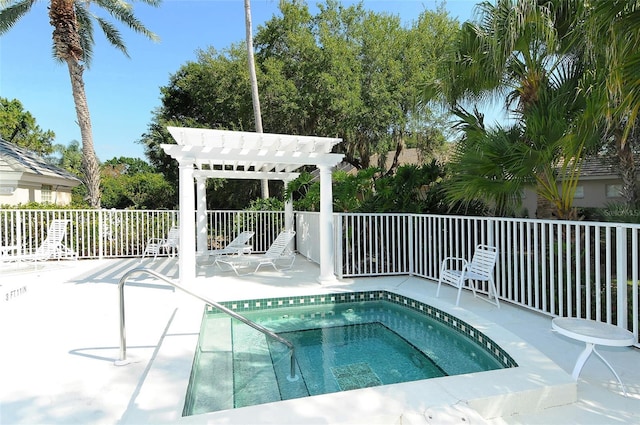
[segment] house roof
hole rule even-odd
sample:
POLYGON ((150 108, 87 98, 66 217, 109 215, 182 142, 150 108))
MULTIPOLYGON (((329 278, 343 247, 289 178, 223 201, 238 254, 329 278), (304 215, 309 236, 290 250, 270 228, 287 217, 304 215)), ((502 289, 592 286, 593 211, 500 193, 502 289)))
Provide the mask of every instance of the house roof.
MULTIPOLYGON (((614 157, 589 155, 584 158, 582 163, 580 177, 586 179, 601 178, 605 177, 618 178, 620 166, 619 165, 614 157)), ((640 168, 640 155, 635 155, 634 157, 636 165, 636 168, 640 168)))
POLYGON ((64 170, 49 163, 39 155, 27 149, 19 147, 0 138, 0 173, 7 174, 24 173, 57 179, 66 180, 68 186, 76 186, 82 182, 74 175, 64 170))
POLYGON ((584 158, 581 169, 581 177, 599 177, 604 176, 617 175, 617 168, 612 158, 608 157, 588 156, 584 158))

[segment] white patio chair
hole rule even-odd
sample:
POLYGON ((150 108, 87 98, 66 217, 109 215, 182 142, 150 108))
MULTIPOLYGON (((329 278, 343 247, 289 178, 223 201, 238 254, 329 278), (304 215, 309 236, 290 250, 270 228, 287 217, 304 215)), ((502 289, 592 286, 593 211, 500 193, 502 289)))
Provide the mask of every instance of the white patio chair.
POLYGON ((225 255, 215 257, 215 264, 223 270, 222 264, 229 266, 238 276, 245 275, 257 272, 260 267, 264 265, 271 265, 275 270, 279 271, 288 269, 292 267, 295 260, 295 253, 291 251, 288 247, 295 235, 295 231, 283 231, 276 238, 265 254, 258 254, 231 256, 225 255), (240 269, 256 266, 254 270, 246 273, 240 273, 240 269), (277 262, 285 262, 285 266, 279 268, 277 262))
MULTIPOLYGON (((50 222, 45 239, 41 242, 39 246, 32 251, 19 252, 15 254, 8 254, 9 251, 1 257, 2 261, 10 262, 19 261, 44 261, 52 259, 78 259, 77 253, 63 244, 67 233, 67 227, 70 221, 65 219, 55 219, 50 222)), ((9 247, 17 251, 18 247, 9 247)))
POLYGON ((146 247, 140 262, 147 256, 154 256, 153 260, 155 261, 158 255, 163 252, 168 253, 172 258, 177 254, 179 247, 179 227, 175 226, 172 226, 166 238, 150 238, 147 243, 146 247))
POLYGON ((252 249, 252 245, 248 243, 250 239, 254 236, 255 232, 251 231, 243 231, 223 248, 209 251, 209 255, 215 258, 220 255, 231 255, 246 254, 250 254, 252 249))
POLYGON ((471 262, 459 257, 446 257, 441 264, 440 273, 436 297, 438 297, 442 283, 452 285, 458 289, 456 301, 456 306, 458 306, 462 289, 466 280, 471 281, 469 285, 473 291, 474 297, 478 297, 476 292, 476 281, 484 281, 488 282, 489 298, 479 297, 480 298, 495 305, 499 308, 499 301, 493 275, 498 253, 497 248, 486 245, 477 245, 471 262))

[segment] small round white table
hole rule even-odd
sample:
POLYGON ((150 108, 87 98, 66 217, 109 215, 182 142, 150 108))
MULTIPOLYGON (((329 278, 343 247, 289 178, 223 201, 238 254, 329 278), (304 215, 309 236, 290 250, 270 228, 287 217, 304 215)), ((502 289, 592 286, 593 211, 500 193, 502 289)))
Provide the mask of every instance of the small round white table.
POLYGON ((612 371, 622 388, 624 395, 627 396, 626 390, 620 378, 611 365, 596 351, 595 346, 598 345, 620 347, 632 346, 636 341, 635 336, 629 331, 614 325, 585 319, 575 318, 556 318, 552 320, 552 329, 563 335, 578 341, 585 342, 586 346, 582 353, 578 356, 572 375, 573 379, 577 380, 582 368, 593 351, 608 367, 612 371))

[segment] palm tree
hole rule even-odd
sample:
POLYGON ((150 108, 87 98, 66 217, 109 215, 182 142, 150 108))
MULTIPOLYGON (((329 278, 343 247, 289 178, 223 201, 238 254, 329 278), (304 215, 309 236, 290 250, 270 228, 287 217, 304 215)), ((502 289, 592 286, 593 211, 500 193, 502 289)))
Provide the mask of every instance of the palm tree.
POLYGON ((531 174, 526 172, 519 174, 508 169, 510 161, 519 154, 515 148, 523 137, 523 130, 518 124, 505 128, 498 126, 488 129, 484 125, 484 116, 476 108, 472 113, 459 106, 453 111, 459 120, 455 127, 462 132, 463 136, 456 146, 449 166, 451 175, 445 184, 447 198, 450 204, 461 202, 465 207, 479 201, 491 208, 495 216, 507 216, 516 214, 521 205, 521 193, 526 185, 534 184, 531 174))
MULTIPOLYGON (((122 0, 50 0, 49 9, 49 17, 53 30, 53 51, 55 59, 67 65, 71 81, 72 91, 82 143, 82 163, 88 201, 92 207, 100 207, 100 175, 99 162, 95 153, 90 114, 84 86, 83 75, 85 67, 89 67, 93 52, 94 36, 93 20, 96 21, 110 43, 128 56, 127 51, 118 29, 110 22, 92 13, 90 9, 91 5, 99 6, 120 22, 155 41, 158 38, 134 17, 132 4, 122 0)), ((17 21, 30 11, 36 0, 0 0, 0 35, 10 30, 17 21)), ((161 0, 139 0, 154 7, 158 6, 161 0)))
MULTIPOLYGON (((463 24, 454 54, 437 89, 454 111, 465 102, 480 102, 502 98, 516 123, 513 128, 487 133, 480 140, 487 144, 483 148, 493 149, 502 167, 500 171, 503 181, 509 181, 511 188, 517 182, 524 184, 526 167, 537 188, 540 212, 547 210, 549 201, 556 215, 566 218, 572 215, 571 200, 579 172, 580 162, 575 155, 581 155, 583 144, 575 138, 567 137, 578 104, 577 82, 583 68, 574 64, 558 26, 560 14, 552 1, 540 2, 536 0, 498 0, 496 5, 486 2, 479 4, 478 23, 467 22, 463 24), (561 172, 559 176, 554 166, 561 162, 561 172), (565 186, 560 192, 555 185, 559 183, 565 186)), ((512 198, 506 198, 502 186, 495 184, 486 185, 487 179, 472 178, 468 171, 455 179, 462 185, 460 178, 469 177, 468 184, 483 184, 478 189, 485 193, 493 189, 496 206, 507 205, 512 198)), ((465 143, 473 149, 484 149, 477 143, 465 143)), ((458 197, 466 192, 459 188, 455 193, 458 197)), ((468 155, 461 155, 459 159, 470 159, 468 155)))
POLYGON ((617 156, 623 187, 623 195, 629 207, 634 208, 640 204, 640 191, 637 184, 638 174, 638 165, 635 160, 633 142, 639 150, 640 114, 640 52, 637 47, 640 43, 640 0, 596 0, 581 8, 576 10, 574 22, 574 41, 585 45, 585 53, 583 60, 588 63, 593 71, 587 75, 582 85, 583 90, 588 93, 589 105, 580 130, 587 131, 593 126, 593 122, 603 122, 605 129, 605 146, 617 156))

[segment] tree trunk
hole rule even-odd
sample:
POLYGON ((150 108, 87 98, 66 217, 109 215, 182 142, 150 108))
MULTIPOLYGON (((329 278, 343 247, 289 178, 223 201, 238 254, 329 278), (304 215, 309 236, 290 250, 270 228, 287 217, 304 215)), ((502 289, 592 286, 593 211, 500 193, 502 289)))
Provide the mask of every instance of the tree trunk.
POLYGON ((100 174, 99 163, 94 148, 92 132, 92 127, 83 79, 84 67, 72 59, 67 61, 78 122, 81 131, 82 149, 82 161, 84 176, 84 180, 87 190, 87 199, 91 207, 96 208, 100 208, 100 174))
POLYGON ((629 140, 624 140, 622 131, 617 131, 615 135, 616 141, 616 147, 620 170, 620 176, 623 182, 621 195, 625 200, 626 206, 630 208, 636 208, 638 205, 638 190, 637 183, 638 173, 634 158, 633 151, 629 140))
MULTIPOLYGON (((251 87, 251 92, 253 105, 255 124, 257 133, 263 133, 259 95, 253 48, 252 27, 251 11, 250 0, 244 0, 246 36, 246 40, 248 59, 248 65, 251 87)), ((264 179, 261 183, 262 194, 262 198, 265 199, 269 198, 269 193, 268 180, 264 179)))

